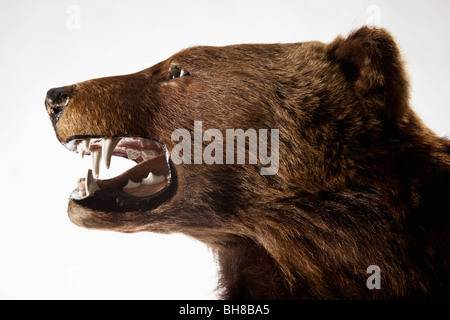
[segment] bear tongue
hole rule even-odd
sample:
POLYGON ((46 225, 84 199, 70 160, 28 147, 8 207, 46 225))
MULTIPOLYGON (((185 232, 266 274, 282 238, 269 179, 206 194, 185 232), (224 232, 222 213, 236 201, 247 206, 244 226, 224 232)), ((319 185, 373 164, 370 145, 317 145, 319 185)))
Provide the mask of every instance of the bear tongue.
POLYGON ((170 174, 167 162, 164 153, 158 156, 141 162, 130 169, 119 175, 111 179, 105 180, 95 180, 98 185, 100 189, 111 188, 121 189, 128 184, 129 180, 140 183, 142 179, 149 177, 150 171, 155 176, 162 176, 166 177, 170 174))

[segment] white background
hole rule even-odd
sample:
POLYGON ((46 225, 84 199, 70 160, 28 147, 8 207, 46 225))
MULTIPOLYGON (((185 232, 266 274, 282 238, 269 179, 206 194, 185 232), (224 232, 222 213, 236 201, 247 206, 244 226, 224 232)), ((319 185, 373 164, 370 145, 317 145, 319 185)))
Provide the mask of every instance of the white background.
MULTIPOLYGON (((10 1, 0 0, 0 130, 1 136, 0 197, 0 299, 215 299, 216 266, 210 251, 200 243, 180 235, 128 234, 85 230, 72 224, 66 214, 67 201, 78 177, 83 176, 89 165, 62 147, 57 141, 44 107, 45 94, 48 89, 93 78, 130 73, 146 68, 189 46, 201 44, 218 45, 254 42, 296 42, 314 40, 329 42, 339 34, 346 34, 365 23, 378 24, 389 29, 397 39, 407 61, 412 83, 411 104, 426 123, 440 135, 448 135, 450 131, 450 80, 449 47, 450 1, 228 1, 10 1)), ((114 157, 112 167, 120 164, 114 157)))

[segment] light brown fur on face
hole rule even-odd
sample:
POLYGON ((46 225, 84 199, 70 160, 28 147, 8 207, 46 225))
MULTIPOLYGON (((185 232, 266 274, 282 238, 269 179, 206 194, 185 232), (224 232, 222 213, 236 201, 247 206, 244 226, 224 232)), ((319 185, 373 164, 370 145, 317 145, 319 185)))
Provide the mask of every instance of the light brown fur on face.
POLYGON ((89 228, 129 232, 147 231, 165 233, 180 232, 206 243, 216 253, 220 268, 220 284, 225 299, 337 299, 436 298, 448 297, 450 293, 449 185, 450 177, 450 143, 425 127, 409 105, 409 85, 398 48, 390 34, 382 29, 363 27, 345 38, 339 37, 331 43, 310 42, 289 44, 248 44, 220 47, 194 47, 186 49, 151 67, 135 74, 91 80, 76 84, 72 92, 68 87, 58 95, 49 91, 46 104, 58 138, 63 144, 80 137, 140 137, 158 140, 170 152, 178 142, 171 140, 172 131, 181 128, 193 133, 195 121, 202 121, 203 129, 219 129, 225 137, 225 129, 279 129, 279 171, 274 175, 260 175, 262 165, 178 164, 168 163, 172 175, 171 183, 151 199, 131 197, 118 190, 102 188, 86 198, 70 198, 69 217, 77 225, 89 228), (378 265, 382 272, 381 289, 370 290, 366 285, 369 265, 378 265), (190 74, 170 80, 174 64, 190 74))

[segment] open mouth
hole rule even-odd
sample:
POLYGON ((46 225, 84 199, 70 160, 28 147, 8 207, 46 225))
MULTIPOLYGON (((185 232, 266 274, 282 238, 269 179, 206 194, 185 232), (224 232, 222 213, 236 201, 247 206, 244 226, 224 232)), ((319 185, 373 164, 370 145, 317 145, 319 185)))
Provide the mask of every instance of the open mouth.
POLYGON ((163 144, 156 140, 139 137, 116 137, 78 136, 73 138, 64 145, 70 150, 78 153, 81 157, 92 156, 92 169, 89 169, 85 177, 78 179, 78 185, 71 195, 71 199, 85 204, 94 203, 88 199, 96 199, 97 204, 108 202, 108 206, 118 206, 124 208, 130 205, 134 206, 163 194, 172 185, 174 173, 167 148, 163 144), (136 163, 133 167, 119 175, 107 180, 99 179, 101 161, 109 169, 113 156, 126 158, 136 163))

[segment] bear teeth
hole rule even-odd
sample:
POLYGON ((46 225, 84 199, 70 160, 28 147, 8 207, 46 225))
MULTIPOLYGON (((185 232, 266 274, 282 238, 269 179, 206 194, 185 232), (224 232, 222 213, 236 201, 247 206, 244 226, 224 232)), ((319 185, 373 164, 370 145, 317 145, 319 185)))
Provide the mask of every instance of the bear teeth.
POLYGON ((126 150, 127 156, 129 159, 134 160, 138 159, 141 156, 141 152, 138 150, 127 148, 126 150))
POLYGON ((92 194, 96 191, 100 189, 98 185, 93 176, 92 171, 93 170, 89 169, 85 180, 85 187, 86 195, 88 196, 92 194))
POLYGON ((135 182, 130 179, 129 178, 127 185, 124 186, 123 189, 134 189, 140 186, 142 184, 139 182, 135 182))
POLYGON ((158 184, 162 182, 166 179, 164 176, 158 176, 150 172, 147 177, 142 179, 141 182, 141 184, 146 185, 153 185, 158 184))
POLYGON ((81 156, 82 160, 87 150, 88 151, 90 147, 90 139, 83 139, 77 146, 77 151, 81 156))
POLYGON ((83 139, 81 143, 84 150, 87 150, 85 151, 89 150, 90 147, 90 143, 91 139, 83 139))
POLYGON ((99 149, 92 150, 92 155, 93 173, 95 178, 99 178, 100 164, 101 157, 102 155, 100 147, 99 149))
POLYGON ((155 175, 151 171, 146 178, 142 178, 140 182, 135 182, 130 179, 128 181, 127 185, 124 186, 123 189, 135 189, 139 187, 141 185, 145 185, 149 186, 158 184, 163 182, 166 178, 167 177, 155 175))
MULTIPOLYGON (((100 163, 103 159, 104 166, 108 169, 110 168, 112 156, 116 147, 122 152, 126 153, 128 159, 144 161, 159 155, 161 153, 157 150, 149 149, 139 150, 132 147, 119 146, 119 144, 123 138, 110 138, 96 139, 91 139, 87 138, 80 141, 76 146, 76 150, 82 158, 87 154, 92 156, 93 174, 95 178, 99 178, 100 163)), ((153 141, 142 138, 138 138, 135 140, 139 141, 139 147, 144 148, 155 142, 153 141)), ((162 148, 159 143, 158 146, 162 148)))
POLYGON ((118 138, 104 138, 102 152, 103 150, 102 156, 106 168, 109 169, 112 155, 115 148, 120 141, 122 139, 118 138))
POLYGON ((166 161, 169 161, 168 149, 158 141, 143 138, 125 137, 105 137, 103 138, 87 138, 78 140, 67 146, 70 150, 75 151, 80 154, 82 158, 86 155, 92 156, 92 169, 89 169, 84 179, 79 179, 79 183, 78 196, 82 198, 89 196, 101 189, 110 186, 120 188, 124 191, 126 190, 131 194, 139 196, 154 193, 164 181, 170 182, 171 177, 170 170, 165 174, 159 176, 152 172, 148 172, 147 176, 139 177, 140 181, 128 180, 125 186, 118 182, 105 182, 117 178, 118 176, 111 179, 103 180, 99 180, 100 168, 102 161, 106 168, 110 170, 111 160, 113 155, 130 159, 139 164, 145 161, 159 157, 165 154, 166 161), (151 186, 159 186, 154 188, 151 186))
POLYGON ((160 153, 158 151, 154 150, 143 150, 141 153, 141 155, 144 160, 158 156, 160 153))

